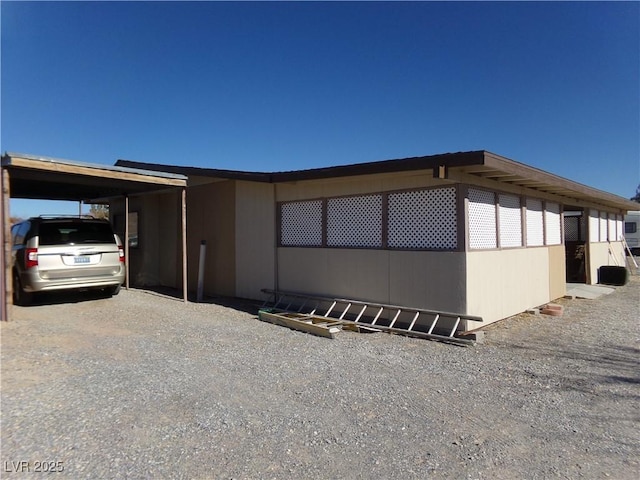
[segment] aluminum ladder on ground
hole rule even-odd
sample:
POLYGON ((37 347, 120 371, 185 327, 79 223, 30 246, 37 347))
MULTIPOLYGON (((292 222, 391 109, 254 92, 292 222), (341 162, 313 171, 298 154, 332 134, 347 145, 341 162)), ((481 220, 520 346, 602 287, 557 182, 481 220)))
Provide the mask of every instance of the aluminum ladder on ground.
POLYGON ((313 295, 303 293, 262 289, 268 296, 261 309, 268 308, 272 311, 297 313, 337 320, 347 327, 356 328, 363 331, 380 331, 459 344, 474 344, 473 340, 462 338, 456 334, 462 321, 483 322, 481 317, 463 314, 355 300, 313 295))

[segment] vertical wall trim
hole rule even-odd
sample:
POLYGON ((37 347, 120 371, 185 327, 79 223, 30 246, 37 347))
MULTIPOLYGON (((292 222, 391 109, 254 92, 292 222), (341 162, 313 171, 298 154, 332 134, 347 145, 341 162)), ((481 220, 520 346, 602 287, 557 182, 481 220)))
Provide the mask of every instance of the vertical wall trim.
POLYGON ((389 196, 388 192, 382 192, 382 221, 381 230, 382 228, 381 235, 382 233, 381 244, 383 249, 388 249, 388 221, 389 217, 388 204, 388 196, 389 196))
POLYGON ((527 209, 526 200, 527 200, 525 196, 520 196, 521 212, 521 246, 525 248, 527 247, 528 240, 527 237, 527 209))
POLYGON ((321 224, 322 237, 321 244, 322 248, 326 248, 328 244, 328 199, 323 197, 322 202, 322 221, 321 219, 322 225, 321 224))
MULTIPOLYGON (((565 244, 565 240, 564 217, 564 205, 560 203, 558 204, 559 210, 560 232, 560 244, 563 245, 565 244)), ((580 217, 578 217, 578 238, 580 238, 581 232, 580 217)))
POLYGON ((548 246, 547 235, 547 202, 546 200, 542 202, 543 233, 543 244, 544 246, 548 246))
POLYGON ((502 249, 502 245, 500 233, 501 228, 500 209, 500 205, 499 194, 495 191, 493 192, 494 198, 494 202, 496 213, 496 246, 498 249, 502 249))
POLYGON ((274 218, 275 216, 275 230, 274 234, 275 238, 274 253, 274 284, 273 288, 276 292, 279 291, 279 248, 281 244, 281 232, 282 228, 281 224, 282 220, 281 215, 281 206, 278 201, 277 192, 277 184, 273 182, 273 203, 275 207, 274 218))

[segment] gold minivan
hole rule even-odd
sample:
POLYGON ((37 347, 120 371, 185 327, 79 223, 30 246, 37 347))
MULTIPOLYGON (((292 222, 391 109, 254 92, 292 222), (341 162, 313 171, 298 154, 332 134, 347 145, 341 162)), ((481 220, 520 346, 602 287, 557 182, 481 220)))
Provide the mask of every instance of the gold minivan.
POLYGON ((13 295, 14 303, 18 305, 27 305, 32 302, 34 294, 45 291, 64 290, 101 289, 109 295, 117 295, 125 278, 124 251, 120 238, 114 234, 109 221, 83 217, 34 217, 11 226, 12 245, 12 261, 13 295))

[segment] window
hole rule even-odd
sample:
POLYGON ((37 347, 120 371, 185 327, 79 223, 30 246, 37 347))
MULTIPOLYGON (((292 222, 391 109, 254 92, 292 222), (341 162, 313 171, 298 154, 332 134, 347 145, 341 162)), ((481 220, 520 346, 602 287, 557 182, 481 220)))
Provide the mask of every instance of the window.
POLYGON ((495 195, 491 192, 470 188, 468 193, 469 203, 469 245, 471 249, 484 249, 497 247, 496 231, 496 218, 495 195))
POLYGON ((104 222, 44 222, 40 224, 39 233, 39 245, 43 246, 52 245, 82 245, 91 244, 114 243, 113 231, 108 223, 104 222))
POLYGON ((636 233, 637 231, 637 222, 625 222, 625 234, 629 234, 636 233))
MULTIPOLYGON (((129 212, 128 216, 129 220, 129 231, 128 240, 130 249, 139 247, 139 227, 138 212, 129 212)), ((124 238, 126 226, 124 223, 124 215, 114 215, 114 230, 122 240, 124 238)))
POLYGON ((281 217, 280 234, 280 242, 282 246, 322 246, 322 239, 323 227, 322 223, 323 209, 323 204, 322 200, 315 200, 311 201, 304 201, 285 203, 281 205, 280 213, 281 217))
POLYGON ((327 200, 327 245, 334 247, 382 247, 382 195, 368 195, 364 196, 335 198, 327 200))
POLYGON ((280 222, 280 234, 279 245, 283 247, 327 247, 350 248, 454 250, 458 247, 457 187, 446 187, 339 197, 314 200, 283 202, 279 204, 280 222))
POLYGON ((544 245, 544 227, 543 208, 542 201, 538 199, 528 198, 526 200, 526 232, 527 246, 540 246, 544 245))
POLYGON ((14 225, 11 229, 11 233, 13 237, 13 245, 23 245, 31 224, 27 221, 19 224, 14 225))
POLYGON ((424 249, 457 249, 457 218, 456 189, 451 187, 416 191, 401 192, 389 194, 388 201, 388 244, 389 248, 424 249))
POLYGON ((560 212, 560 207, 558 203, 550 202, 546 202, 545 221, 546 243, 548 245, 557 245, 562 243, 561 238, 561 234, 560 221, 561 217, 560 212))
POLYGON ((600 214, 600 221, 599 225, 600 233, 600 242, 606 242, 608 237, 607 227, 608 223, 607 218, 607 213, 601 211, 600 214))
POLYGON ((589 214, 589 242, 595 243, 599 241, 599 211, 592 209, 589 214))
POLYGON ((500 247, 518 247, 522 246, 522 230, 521 205, 519 196, 503 194, 499 194, 499 201, 500 237, 500 247))

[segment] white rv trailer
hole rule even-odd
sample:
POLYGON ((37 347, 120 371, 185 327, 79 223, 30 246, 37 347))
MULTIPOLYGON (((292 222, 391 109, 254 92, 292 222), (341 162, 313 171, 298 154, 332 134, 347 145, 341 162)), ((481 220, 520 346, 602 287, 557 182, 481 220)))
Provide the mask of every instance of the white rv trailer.
POLYGON ((629 211, 624 218, 625 233, 624 236, 629 248, 634 255, 640 255, 640 211, 629 211))

